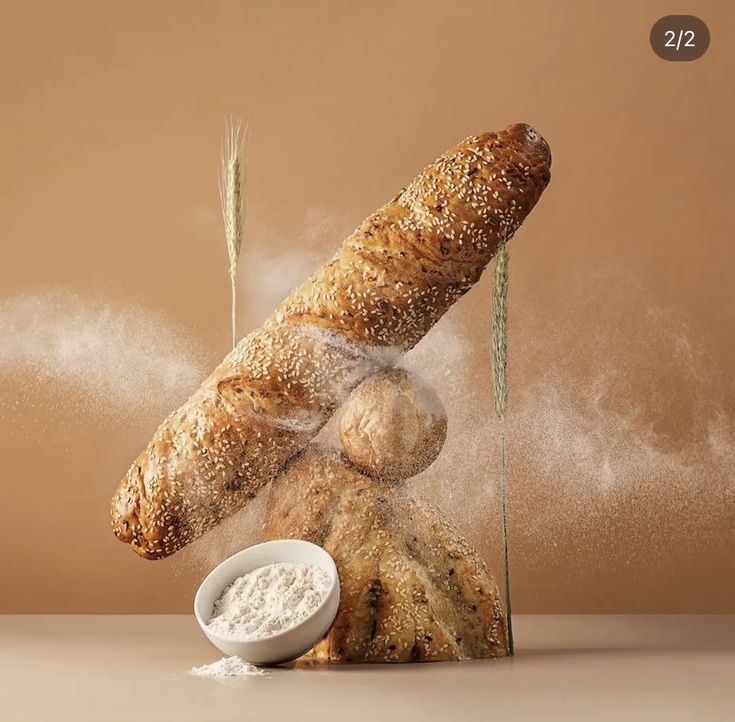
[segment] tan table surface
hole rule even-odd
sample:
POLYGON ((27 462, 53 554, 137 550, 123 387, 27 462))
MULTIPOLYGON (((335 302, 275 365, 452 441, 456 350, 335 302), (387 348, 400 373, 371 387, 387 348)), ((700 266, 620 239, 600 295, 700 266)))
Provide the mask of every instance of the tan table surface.
POLYGON ((222 656, 204 639, 192 617, 183 616, 0 616, 0 721, 63 720, 187 721, 192 720, 373 720, 449 720, 462 719, 599 721, 612 720, 696 720, 700 722, 735 720, 735 616, 517 616, 515 622, 518 651, 513 660, 392 666, 356 666, 322 669, 270 669, 265 676, 220 680, 193 678, 187 673, 191 666, 213 661, 222 656))

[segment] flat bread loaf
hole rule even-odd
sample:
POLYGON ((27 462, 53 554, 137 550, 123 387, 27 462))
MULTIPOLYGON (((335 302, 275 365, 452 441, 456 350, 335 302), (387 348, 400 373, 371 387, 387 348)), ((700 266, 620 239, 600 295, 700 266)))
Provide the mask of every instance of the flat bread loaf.
POLYGON ((272 485, 268 503, 266 533, 269 539, 288 538, 307 539, 324 547, 334 557, 341 581, 341 600, 337 616, 328 633, 301 661, 338 663, 343 662, 389 662, 443 661, 506 656, 508 652, 504 614, 496 585, 482 560, 452 524, 434 507, 416 498, 402 485, 387 484, 361 474, 340 454, 310 445, 272 485))

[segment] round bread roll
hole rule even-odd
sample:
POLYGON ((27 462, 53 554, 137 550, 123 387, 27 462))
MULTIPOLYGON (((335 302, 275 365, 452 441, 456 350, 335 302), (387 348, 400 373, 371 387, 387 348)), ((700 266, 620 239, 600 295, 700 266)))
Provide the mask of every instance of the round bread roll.
POLYGON ((346 455, 354 465, 370 476, 387 480, 406 479, 423 471, 436 459, 446 439, 447 419, 445 408, 434 389, 416 375, 401 369, 395 369, 374 374, 358 386, 345 404, 340 420, 340 436, 346 455))

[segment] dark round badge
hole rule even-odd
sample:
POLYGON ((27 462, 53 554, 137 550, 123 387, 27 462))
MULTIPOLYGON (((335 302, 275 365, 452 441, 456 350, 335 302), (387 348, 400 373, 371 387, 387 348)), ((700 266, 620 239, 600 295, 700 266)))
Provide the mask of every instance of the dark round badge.
POLYGON ((650 33, 650 44, 655 53, 664 60, 671 61, 691 61, 700 58, 708 49, 710 42, 710 35, 708 27, 700 18, 689 15, 669 15, 658 20, 653 26, 650 33))

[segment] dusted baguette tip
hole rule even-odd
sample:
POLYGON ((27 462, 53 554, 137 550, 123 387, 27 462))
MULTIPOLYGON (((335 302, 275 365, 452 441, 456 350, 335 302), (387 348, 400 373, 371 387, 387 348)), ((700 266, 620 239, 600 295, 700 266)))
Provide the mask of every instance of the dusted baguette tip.
MULTIPOLYGON (((120 541, 130 544, 134 543, 140 532, 140 524, 138 519, 137 508, 139 508, 139 499, 129 492, 129 486, 122 482, 112 500, 111 511, 112 529, 114 534, 120 541)), ((123 482, 127 481, 126 477, 123 482)))
POLYGON ((169 555, 162 549, 158 548, 140 547, 142 546, 131 545, 131 548, 134 553, 140 557, 147 560, 152 561, 160 560, 165 558, 169 555))
POLYGON ((550 147, 547 142, 539 132, 531 125, 524 123, 517 123, 507 126, 505 129, 509 136, 521 144, 533 149, 543 157, 545 157, 550 163, 551 159, 550 147))
POLYGON ((497 134, 498 140, 506 143, 517 152, 526 158, 528 170, 533 170, 543 190, 550 180, 551 176, 550 172, 552 161, 550 146, 541 133, 532 126, 525 123, 515 123, 508 126, 497 134))
POLYGON ((148 560, 157 560, 165 558, 168 554, 164 548, 142 537, 141 528, 136 516, 131 514, 129 517, 121 519, 113 523, 113 532, 117 539, 129 545, 133 552, 137 555, 148 560))
POLYGON ((146 449, 139 455, 118 489, 112 509, 114 534, 147 560, 171 555, 210 530, 244 506, 306 446, 360 382, 377 371, 395 364, 398 355, 412 348, 477 280, 500 246, 508 242, 536 204, 549 181, 551 156, 548 144, 533 127, 518 122, 502 130, 469 137, 432 162, 391 201, 368 217, 345 241, 334 257, 288 296, 262 326, 241 340, 190 399, 163 422, 146 449))
POLYGON ((166 556, 164 549, 154 541, 144 537, 138 511, 142 509, 141 494, 138 486, 130 486, 127 482, 129 477, 125 477, 121 483, 112 501, 111 517, 113 533, 117 539, 129 545, 137 555, 150 560, 162 559, 166 556))

